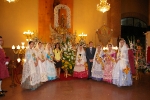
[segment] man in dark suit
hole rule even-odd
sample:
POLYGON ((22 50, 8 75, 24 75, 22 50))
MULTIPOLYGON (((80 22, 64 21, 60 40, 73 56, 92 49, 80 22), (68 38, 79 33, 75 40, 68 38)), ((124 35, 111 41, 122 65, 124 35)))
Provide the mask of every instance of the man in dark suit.
POLYGON ((91 77, 91 72, 93 61, 93 60, 95 53, 96 49, 93 47, 93 42, 91 40, 89 43, 89 46, 86 50, 86 55, 88 66, 88 79, 92 78, 91 77))

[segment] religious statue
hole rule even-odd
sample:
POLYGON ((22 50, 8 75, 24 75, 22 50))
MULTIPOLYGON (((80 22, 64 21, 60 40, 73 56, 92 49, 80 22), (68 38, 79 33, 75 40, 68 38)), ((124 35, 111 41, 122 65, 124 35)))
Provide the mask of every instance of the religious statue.
POLYGON ((68 32, 68 28, 66 27, 64 15, 62 14, 61 16, 59 25, 56 29, 57 33, 62 34, 67 34, 68 32))
POLYGON ((60 26, 63 28, 65 28, 65 21, 64 14, 61 15, 60 26))

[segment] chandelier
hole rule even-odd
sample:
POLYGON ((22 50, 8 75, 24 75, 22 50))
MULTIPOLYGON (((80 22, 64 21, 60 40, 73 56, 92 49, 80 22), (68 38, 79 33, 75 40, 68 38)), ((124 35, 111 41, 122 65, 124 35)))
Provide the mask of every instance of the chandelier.
POLYGON ((108 1, 106 0, 100 0, 100 4, 97 4, 97 10, 102 12, 105 13, 105 12, 110 10, 110 4, 106 2, 108 1))
POLYGON ((32 32, 29 30, 22 33, 26 36, 26 41, 31 41, 32 39, 32 35, 33 37, 34 32, 32 32))
POLYGON ((5 1, 10 2, 8 3, 19 1, 17 0, 5 0, 5 1))

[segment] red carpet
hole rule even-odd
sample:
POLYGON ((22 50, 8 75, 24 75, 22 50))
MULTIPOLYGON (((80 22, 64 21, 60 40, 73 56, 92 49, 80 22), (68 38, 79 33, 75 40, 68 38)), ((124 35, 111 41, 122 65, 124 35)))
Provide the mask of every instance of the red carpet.
MULTIPOLYGON (((67 79, 64 75, 64 73, 61 73, 60 75, 60 79, 56 79, 56 81, 66 81, 78 79, 80 78, 76 78, 72 76, 68 76, 67 79)), ((87 78, 83 78, 81 79, 85 79, 87 78)))

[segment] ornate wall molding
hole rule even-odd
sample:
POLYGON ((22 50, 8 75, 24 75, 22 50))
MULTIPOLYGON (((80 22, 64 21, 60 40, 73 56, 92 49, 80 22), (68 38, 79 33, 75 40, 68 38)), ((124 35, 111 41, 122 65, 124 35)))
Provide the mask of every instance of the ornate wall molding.
POLYGON ((71 28, 71 13, 70 8, 66 5, 61 4, 57 5, 54 9, 54 28, 57 28, 59 25, 58 19, 59 19, 58 13, 60 9, 65 9, 67 14, 66 17, 67 15, 67 28, 71 28))

